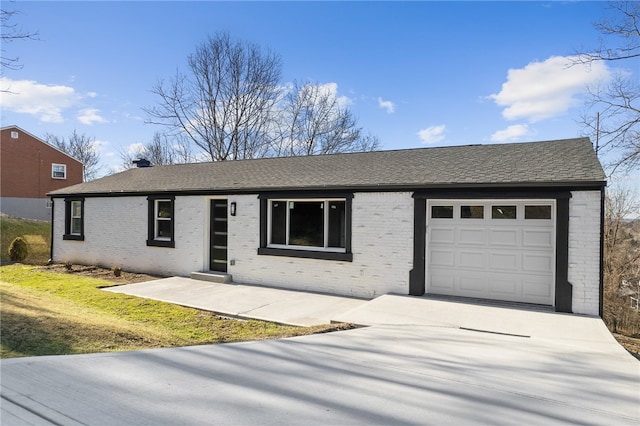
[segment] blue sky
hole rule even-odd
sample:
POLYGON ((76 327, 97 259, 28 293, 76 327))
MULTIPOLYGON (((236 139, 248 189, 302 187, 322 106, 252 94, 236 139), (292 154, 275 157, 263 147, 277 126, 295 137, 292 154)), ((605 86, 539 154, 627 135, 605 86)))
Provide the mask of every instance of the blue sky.
MULTIPOLYGON (((97 2, 17 1, 8 6, 21 12, 14 20, 24 31, 39 31, 39 41, 17 41, 4 46, 6 56, 18 56, 23 67, 17 71, 5 70, 1 84, 15 93, 2 95, 2 126, 15 124, 40 137, 47 133, 67 137, 74 129, 95 138, 103 160, 103 172, 120 166, 119 152, 128 150, 133 144, 149 142, 158 127, 144 123, 146 116, 141 108, 152 106, 159 100, 149 91, 159 79, 171 77, 178 68, 185 70, 186 58, 208 35, 227 30, 234 37, 261 45, 281 55, 283 66, 283 82, 311 80, 327 86, 347 103, 365 130, 379 137, 384 149, 513 142, 579 137, 583 131, 579 123, 585 85, 606 79, 613 71, 612 65, 597 64, 589 68, 567 66, 568 58, 578 50, 598 46, 599 34, 592 25, 604 16, 607 2, 237 2, 97 2)), ((632 64, 631 72, 640 73, 640 64, 632 64)))

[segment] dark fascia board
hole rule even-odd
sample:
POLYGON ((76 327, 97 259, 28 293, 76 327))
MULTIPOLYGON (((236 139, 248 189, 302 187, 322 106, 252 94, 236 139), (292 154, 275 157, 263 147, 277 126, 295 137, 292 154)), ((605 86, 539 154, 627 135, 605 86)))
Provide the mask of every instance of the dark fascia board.
POLYGON ((477 189, 472 190, 466 189, 459 190, 447 189, 420 191, 416 191, 412 197, 416 199, 433 199, 437 198, 442 199, 514 199, 518 198, 537 199, 552 199, 571 198, 570 192, 571 188, 515 188, 501 189, 489 188, 477 189))
POLYGON ((496 190, 511 189, 547 189, 551 188, 569 190, 600 190, 606 186, 606 181, 580 181, 576 182, 539 182, 506 183, 450 184, 414 185, 364 185, 360 186, 354 185, 349 185, 330 187, 325 186, 296 188, 289 187, 271 188, 255 188, 203 190, 186 190, 173 189, 165 191, 160 190, 152 191, 142 191, 101 192, 46 194, 52 198, 63 198, 71 196, 98 197, 116 197, 143 196, 156 194, 197 195, 217 196, 224 195, 242 195, 264 193, 325 192, 329 191, 334 192, 399 192, 445 190, 467 190, 472 191, 492 189, 496 190))
POLYGON ((353 192, 322 191, 321 192, 315 191, 301 191, 293 192, 290 190, 286 192, 275 192, 271 191, 267 192, 260 192, 257 199, 270 199, 274 198, 291 199, 295 199, 299 198, 302 199, 311 197, 324 198, 354 198, 353 192))

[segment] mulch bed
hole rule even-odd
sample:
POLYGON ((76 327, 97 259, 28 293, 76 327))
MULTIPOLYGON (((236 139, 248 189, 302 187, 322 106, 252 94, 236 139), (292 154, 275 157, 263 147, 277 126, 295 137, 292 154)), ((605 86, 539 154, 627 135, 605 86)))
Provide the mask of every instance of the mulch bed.
POLYGON ((50 264, 52 265, 41 266, 43 270, 50 272, 71 274, 107 280, 117 285, 129 284, 165 278, 161 276, 116 270, 96 266, 92 266, 69 264, 50 264))

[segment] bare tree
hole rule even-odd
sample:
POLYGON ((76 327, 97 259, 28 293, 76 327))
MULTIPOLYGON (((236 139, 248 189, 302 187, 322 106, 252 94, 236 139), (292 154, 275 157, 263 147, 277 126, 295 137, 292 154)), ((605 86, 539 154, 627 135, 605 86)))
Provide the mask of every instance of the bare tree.
POLYGON ((233 41, 228 33, 219 33, 197 47, 196 52, 188 57, 188 70, 187 74, 177 71, 173 79, 159 81, 152 90, 159 98, 158 106, 144 109, 150 118, 146 122, 168 126, 172 135, 184 135, 207 154, 208 159, 216 161, 277 156, 309 155, 378 149, 379 140, 371 135, 365 135, 347 105, 337 95, 337 85, 308 83, 289 87, 280 83, 281 62, 278 56, 253 44, 233 41))
MULTIPOLYGON (((640 165, 640 87, 636 76, 632 78, 631 72, 619 71, 614 76, 611 82, 603 86, 590 88, 586 110, 581 121, 593 140, 597 140, 601 152, 614 152, 616 157, 611 166, 611 174, 618 170, 628 171, 640 165)), ((591 52, 578 52, 576 62, 586 64, 598 61, 614 62, 634 60, 640 57, 640 2, 610 2, 611 14, 606 16, 595 26, 604 37, 598 48, 591 52)))
POLYGON ((121 152, 120 157, 124 168, 128 168, 132 167, 133 161, 137 159, 146 159, 153 165, 165 165, 187 163, 194 161, 190 146, 187 139, 183 137, 171 137, 168 135, 156 132, 151 141, 143 145, 139 145, 137 149, 121 152))
POLYGON ((23 30, 16 23, 12 22, 13 18, 19 13, 14 10, 8 10, 3 6, 0 10, 0 25, 2 29, 0 33, 0 43, 3 46, 1 51, 0 60, 0 67, 3 69, 17 70, 22 68, 18 57, 10 57, 6 56, 6 49, 7 44, 17 40, 34 40, 38 38, 38 32, 28 32, 23 30))
POLYGON ((376 149, 379 144, 376 138, 363 136, 361 128, 357 127, 357 121, 345 103, 344 99, 338 98, 336 84, 328 84, 324 85, 312 82, 307 82, 301 85, 295 82, 289 92, 285 95, 280 113, 279 137, 276 139, 275 156, 291 156, 324 154, 368 150, 376 149))
POLYGON ((359 139, 354 142, 350 147, 349 152, 360 152, 375 151, 381 149, 381 143, 378 137, 369 133, 365 135, 361 133, 359 139))
POLYGON ((630 309, 628 295, 624 291, 629 289, 625 288, 625 284, 639 285, 640 278, 640 213, 637 195, 614 184, 607 192, 605 203, 604 263, 604 298, 605 306, 603 318, 612 332, 619 332, 632 335, 640 332, 640 315, 630 309))
POLYGON ((80 161, 84 164, 83 173, 83 179, 85 182, 95 179, 101 168, 99 164, 100 162, 100 155, 98 151, 95 139, 83 134, 79 134, 74 129, 72 133, 66 141, 64 137, 60 137, 47 133, 44 138, 47 142, 80 161))
POLYGON ((268 144, 270 116, 279 95, 278 83, 280 78, 281 66, 280 58, 256 45, 232 40, 227 33, 219 33, 198 46, 194 54, 188 57, 188 75, 178 71, 172 80, 158 82, 152 91, 160 97, 159 105, 145 110, 151 118, 149 122, 166 125, 177 133, 184 133, 214 161, 260 157, 265 155, 268 144))

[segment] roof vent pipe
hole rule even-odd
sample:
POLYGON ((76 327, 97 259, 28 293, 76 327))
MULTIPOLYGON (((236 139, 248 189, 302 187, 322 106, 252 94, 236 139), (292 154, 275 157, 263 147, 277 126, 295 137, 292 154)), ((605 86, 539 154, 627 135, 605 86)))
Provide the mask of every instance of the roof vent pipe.
POLYGON ((151 167, 151 164, 149 160, 142 158, 135 160, 132 162, 139 168, 151 167))

